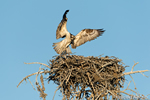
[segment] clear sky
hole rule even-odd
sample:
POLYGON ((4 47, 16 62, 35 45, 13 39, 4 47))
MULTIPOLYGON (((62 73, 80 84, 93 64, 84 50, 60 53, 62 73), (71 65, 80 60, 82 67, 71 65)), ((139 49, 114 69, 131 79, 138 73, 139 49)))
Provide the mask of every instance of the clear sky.
MULTIPOLYGON (((98 56, 102 54, 109 56, 114 56, 122 59, 125 64, 131 66, 126 69, 126 72, 130 71, 135 61, 140 63, 133 70, 143 70, 147 69, 150 70, 150 28, 150 0, 1 0, 0 3, 0 55, 0 65, 1 63, 0 72, 1 95, 0 100, 40 100, 38 92, 34 90, 29 82, 24 82, 18 88, 16 87, 23 77, 30 74, 38 71, 40 65, 25 65, 24 62, 39 62, 43 63, 48 64, 48 62, 53 56, 57 55, 52 46, 53 42, 59 42, 61 40, 56 40, 56 29, 58 25, 62 18, 63 13, 68 9, 71 11, 67 14, 68 20, 67 27, 68 31, 75 35, 83 29, 86 28, 95 28, 93 29, 103 28, 107 31, 100 37, 95 40, 86 43, 76 49, 72 49, 72 52, 77 55, 92 56, 98 56)), ((132 75, 135 80, 137 88, 139 93, 145 95, 150 94, 150 78, 147 78, 140 74, 132 75)), ((46 92, 48 95, 47 100, 51 100, 53 98, 54 92, 57 86, 52 83, 48 84, 45 81, 46 88, 46 92)), ((56 93, 55 100, 59 100, 62 98, 60 92, 56 93)), ((30 79, 34 84, 35 80, 35 77, 31 77, 30 79)), ((131 77, 125 77, 127 78, 126 82, 129 83, 131 77)), ((133 81, 129 88, 134 88, 133 81)), ((148 76, 150 76, 150 72, 144 73, 148 76)))

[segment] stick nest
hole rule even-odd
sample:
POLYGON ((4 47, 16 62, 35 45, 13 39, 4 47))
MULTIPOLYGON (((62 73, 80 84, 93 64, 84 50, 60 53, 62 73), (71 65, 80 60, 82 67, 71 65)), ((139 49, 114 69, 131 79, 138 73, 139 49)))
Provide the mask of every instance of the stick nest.
POLYGON ((87 100, 94 99, 94 100, 97 99, 98 100, 102 98, 106 98, 109 96, 107 95, 114 97, 119 95, 118 91, 122 88, 125 80, 125 78, 123 74, 124 71, 126 66, 123 66, 122 60, 115 57, 107 57, 109 56, 103 57, 94 57, 92 56, 88 57, 73 55, 65 54, 67 55, 60 55, 55 57, 54 59, 50 60, 50 68, 49 77, 49 81, 54 81, 54 83, 58 85, 58 89, 62 92, 63 98, 64 99, 70 100, 71 98, 75 98, 79 100, 83 98, 86 98, 87 100))

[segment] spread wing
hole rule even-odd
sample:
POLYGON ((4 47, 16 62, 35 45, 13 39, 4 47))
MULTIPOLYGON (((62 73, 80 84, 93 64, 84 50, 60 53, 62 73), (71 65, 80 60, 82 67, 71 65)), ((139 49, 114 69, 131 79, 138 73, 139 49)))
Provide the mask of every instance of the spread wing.
POLYGON ((94 40, 96 38, 100 36, 104 33, 104 30, 102 29, 84 29, 76 35, 74 40, 71 45, 73 47, 71 48, 76 48, 76 47, 81 45, 88 41, 94 40))
POLYGON ((66 26, 67 22, 67 19, 66 15, 69 11, 70 10, 66 10, 63 16, 63 18, 59 24, 56 31, 56 39, 58 39, 63 37, 67 34, 65 33, 68 33, 66 26))

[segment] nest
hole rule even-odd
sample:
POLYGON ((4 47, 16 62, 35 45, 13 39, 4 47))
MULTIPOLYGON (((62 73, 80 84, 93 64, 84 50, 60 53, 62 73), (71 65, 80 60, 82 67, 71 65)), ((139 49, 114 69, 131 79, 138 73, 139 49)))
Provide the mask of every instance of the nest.
POLYGON ((107 57, 109 56, 103 57, 92 57, 94 56, 88 57, 73 55, 65 54, 67 55, 60 55, 55 57, 54 59, 50 60, 50 70, 49 75, 50 73, 48 80, 50 81, 54 81, 54 83, 58 85, 58 91, 60 88, 60 92, 61 90, 63 96, 63 100, 69 100, 73 98, 80 100, 81 99, 85 98, 88 100, 93 99, 95 100, 106 99, 111 96, 113 98, 117 98, 115 97, 120 95, 119 92, 121 87, 122 89, 124 82, 125 78, 123 74, 123 73, 125 70, 125 66, 123 66, 122 60, 115 57, 107 57))
POLYGON ((62 94, 63 98, 62 100, 68 100, 72 99, 79 100, 86 98, 86 100, 106 100, 112 98, 113 100, 120 99, 125 99, 124 95, 125 96, 129 96, 130 99, 148 99, 146 98, 148 97, 138 93, 137 90, 134 80, 131 74, 141 73, 143 76, 147 77, 149 76, 144 75, 143 72, 147 72, 150 70, 145 70, 133 71, 134 67, 139 63, 134 63, 130 72, 124 72, 126 66, 122 66, 124 65, 121 60, 115 57, 107 57, 109 56, 101 57, 102 56, 96 57, 92 57, 94 56, 88 57, 67 54, 63 55, 60 55, 55 57, 54 59, 50 60, 50 64, 48 65, 38 62, 24 63, 27 64, 39 64, 45 66, 43 69, 40 65, 39 71, 26 76, 21 80, 17 86, 17 87, 24 81, 29 80, 29 81, 33 87, 33 89, 35 89, 32 83, 29 78, 30 77, 34 75, 36 75, 36 85, 37 91, 41 92, 40 93, 40 97, 44 100, 46 100, 46 98, 47 94, 43 91, 45 91, 44 80, 43 75, 49 74, 48 78, 45 78, 49 80, 48 82, 53 81, 56 85, 57 83, 58 87, 55 92, 55 94, 57 90, 60 90, 62 94), (129 88, 131 81, 129 83, 126 89, 120 91, 121 87, 122 89, 124 84, 125 79, 125 75, 129 75, 134 83, 135 89, 135 91, 129 88), (125 91, 129 90, 133 94, 130 94, 125 91), (38 77, 40 74, 40 82, 38 82, 38 77))

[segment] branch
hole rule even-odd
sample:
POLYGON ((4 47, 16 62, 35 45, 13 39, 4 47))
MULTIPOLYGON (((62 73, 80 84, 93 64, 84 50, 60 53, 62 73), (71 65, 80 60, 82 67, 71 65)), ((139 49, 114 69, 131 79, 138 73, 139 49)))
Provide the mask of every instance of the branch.
POLYGON ((59 86, 58 86, 54 93, 53 98, 52 100, 54 100, 55 95, 57 91, 58 89, 59 91, 59 86))
POLYGON ((140 62, 135 63, 134 61, 134 66, 133 64, 131 72, 133 72, 134 67, 140 62))
POLYGON ((135 88, 135 90, 136 88, 137 90, 136 85, 132 76, 130 75, 131 78, 134 84, 135 88))
POLYGON ((46 67, 51 68, 49 66, 43 63, 37 62, 25 63, 24 61, 24 64, 40 64, 45 66, 46 67))
POLYGON ((142 70, 140 71, 136 71, 123 73, 122 76, 127 75, 138 73, 147 72, 150 70, 142 70))
POLYGON ((48 70, 44 71, 33 73, 27 76, 21 80, 17 86, 17 87, 25 80, 29 77, 37 74, 48 73, 51 71, 46 71, 48 70))
POLYGON ((32 86, 34 90, 36 90, 33 85, 29 78, 27 78, 32 86))
POLYGON ((93 84, 89 75, 89 73, 87 73, 89 79, 89 83, 90 82, 93 89, 94 95, 96 93, 94 88, 93 84))

